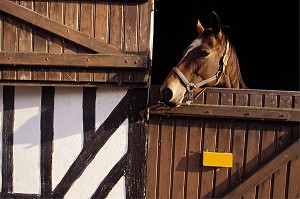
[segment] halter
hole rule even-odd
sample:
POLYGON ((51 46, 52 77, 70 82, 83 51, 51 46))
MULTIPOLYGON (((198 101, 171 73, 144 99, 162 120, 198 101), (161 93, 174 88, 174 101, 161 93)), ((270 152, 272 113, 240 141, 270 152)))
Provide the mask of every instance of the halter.
POLYGON ((226 41, 226 49, 223 56, 222 57, 218 71, 217 70, 216 74, 209 78, 201 81, 195 84, 194 83, 190 83, 180 70, 176 67, 175 67, 172 69, 178 76, 185 85, 188 92, 188 97, 186 103, 189 104, 192 102, 193 98, 193 89, 198 88, 199 88, 204 85, 215 80, 217 80, 215 84, 216 85, 219 83, 221 75, 225 70, 225 68, 227 64, 228 58, 229 43, 230 42, 226 41))

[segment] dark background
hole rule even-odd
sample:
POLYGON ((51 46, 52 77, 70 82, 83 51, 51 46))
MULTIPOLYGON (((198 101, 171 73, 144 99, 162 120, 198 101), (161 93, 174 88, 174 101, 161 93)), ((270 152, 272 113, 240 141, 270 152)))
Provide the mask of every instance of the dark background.
POLYGON ((155 7, 153 56, 152 73, 152 85, 160 85, 171 70, 181 60, 183 51, 193 40, 198 34, 196 28, 198 18, 206 28, 208 26, 212 9, 218 14, 223 26, 229 26, 225 31, 231 41, 236 49, 244 82, 251 89, 282 90, 299 91, 299 0, 273 1, 250 0, 246 1, 230 0, 198 0, 176 1, 158 0, 155 7))

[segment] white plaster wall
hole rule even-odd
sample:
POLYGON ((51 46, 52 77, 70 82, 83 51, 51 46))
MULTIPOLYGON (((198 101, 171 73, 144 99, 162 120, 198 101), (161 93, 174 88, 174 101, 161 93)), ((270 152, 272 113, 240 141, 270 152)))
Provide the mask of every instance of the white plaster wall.
POLYGON ((53 180, 52 184, 54 189, 64 176, 67 171, 79 154, 82 149, 83 145, 83 118, 82 101, 83 99, 82 88, 62 87, 55 87, 54 112, 54 132, 53 151, 53 180))
POLYGON ((99 87, 97 88, 96 99, 96 125, 96 130, 102 124, 109 115, 111 112, 127 93, 128 89, 124 87, 113 87, 115 88, 107 87, 99 87))
POLYGON ((40 194, 40 125, 40 121, 41 103, 40 105, 41 87, 15 87, 15 114, 13 148, 13 191, 16 193, 25 193, 40 194))
MULTIPOLYGON (((65 199, 76 199, 89 198, 95 192, 102 181, 118 161, 126 154, 128 146, 128 119, 126 119, 120 126, 116 131, 105 144, 93 160, 88 166, 83 173, 75 182, 71 188, 65 196, 65 199), (88 183, 88 186, 82 186, 82 185, 88 183)), ((96 95, 96 114, 95 118, 96 122, 96 130, 101 125, 120 101, 124 97, 127 92, 127 88, 118 88, 98 87, 96 95)), ((124 179, 119 181, 117 185, 113 188, 111 197, 120 199, 122 198, 126 198, 125 181, 124 179)))
MULTIPOLYGON (((2 140, 3 125, 3 88, 4 87, 0 86, 0 140, 2 140)), ((2 190, 2 169, 0 169, 0 193, 2 190)), ((2 157, 2 141, 0 143, 0 157, 2 157)), ((2 168, 2 158, 0 158, 0 168, 2 168)))

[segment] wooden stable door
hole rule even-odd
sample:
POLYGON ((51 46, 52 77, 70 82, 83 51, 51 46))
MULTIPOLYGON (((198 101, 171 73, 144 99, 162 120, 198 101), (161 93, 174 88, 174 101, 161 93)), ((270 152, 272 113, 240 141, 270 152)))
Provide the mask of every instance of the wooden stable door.
POLYGON ((300 151, 299 133, 300 109, 300 92, 294 92, 224 89, 210 88, 204 93, 191 105, 182 105, 173 109, 159 103, 154 103, 149 106, 149 129, 147 163, 146 198, 262 198, 298 198, 300 190, 300 183, 297 169, 300 165, 299 155, 300 151), (233 153, 233 167, 216 167, 203 165, 203 152, 233 153))

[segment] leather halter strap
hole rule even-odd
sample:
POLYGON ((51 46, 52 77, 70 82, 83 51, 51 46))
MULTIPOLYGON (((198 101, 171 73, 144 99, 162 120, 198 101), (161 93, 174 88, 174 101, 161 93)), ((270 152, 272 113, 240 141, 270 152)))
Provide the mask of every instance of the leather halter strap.
POLYGON ((175 67, 172 69, 178 76, 185 85, 188 92, 188 98, 186 102, 188 104, 190 104, 192 102, 193 98, 193 89, 202 87, 202 86, 215 80, 217 80, 215 84, 216 85, 219 83, 221 75, 225 70, 225 68, 227 64, 228 59, 229 41, 226 40, 226 48, 219 67, 218 71, 212 76, 195 84, 194 83, 190 83, 180 70, 176 67, 175 67))

